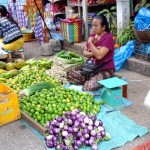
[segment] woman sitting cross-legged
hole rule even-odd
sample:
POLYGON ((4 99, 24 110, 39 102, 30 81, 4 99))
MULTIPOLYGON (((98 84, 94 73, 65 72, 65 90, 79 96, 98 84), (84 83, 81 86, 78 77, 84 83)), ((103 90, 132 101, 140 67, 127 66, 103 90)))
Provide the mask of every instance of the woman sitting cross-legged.
POLYGON ((91 34, 87 41, 86 46, 83 52, 83 55, 87 58, 88 58, 84 65, 82 66, 77 66, 68 70, 67 73, 67 78, 70 83, 77 84, 83 84, 83 90, 88 91, 92 91, 97 90, 103 86, 98 83, 99 80, 110 78, 114 76, 114 63, 113 59, 114 55, 114 41, 109 29, 108 23, 106 17, 102 15, 97 15, 93 20, 92 24, 93 34, 91 34))

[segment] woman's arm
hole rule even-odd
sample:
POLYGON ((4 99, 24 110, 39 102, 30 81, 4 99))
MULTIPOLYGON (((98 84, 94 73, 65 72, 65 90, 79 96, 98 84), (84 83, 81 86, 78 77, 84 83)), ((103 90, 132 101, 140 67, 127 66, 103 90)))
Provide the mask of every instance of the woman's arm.
POLYGON ((88 42, 93 55, 95 56, 97 60, 99 60, 103 58, 104 56, 105 58, 105 56, 109 51, 109 49, 105 47, 101 47, 100 49, 95 47, 93 43, 93 38, 89 38, 89 41, 88 42))
POLYGON ((88 58, 92 58, 90 57, 94 56, 92 52, 87 51, 87 48, 85 48, 83 52, 83 56, 87 57, 88 58))

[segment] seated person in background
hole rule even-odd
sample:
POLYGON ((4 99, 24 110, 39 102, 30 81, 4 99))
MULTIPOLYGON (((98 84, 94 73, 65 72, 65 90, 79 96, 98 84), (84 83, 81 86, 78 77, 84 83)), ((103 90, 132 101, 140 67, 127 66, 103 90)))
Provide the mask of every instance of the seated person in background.
POLYGON ((1 5, 0 6, 0 49, 2 49, 12 51, 18 50, 22 48, 24 43, 24 41, 22 33, 18 25, 15 21, 11 16, 7 10, 5 6, 1 5))
MULTIPOLYGON (((77 82, 78 77, 79 75, 81 80, 82 79, 83 86, 83 90, 88 91, 92 91, 97 90, 103 86, 99 84, 98 81, 101 80, 113 77, 114 75, 114 63, 113 59, 114 55, 114 43, 112 35, 111 35, 106 17, 102 15, 101 15, 94 17, 92 24, 93 34, 91 34, 87 41, 86 46, 83 52, 83 55, 89 59, 87 61, 90 63, 96 64, 100 64, 104 62, 106 63, 103 67, 99 68, 99 71, 93 76, 88 79, 86 79, 82 73, 82 67, 78 67, 78 69, 73 69, 71 70, 75 72, 73 73, 72 73, 76 79, 77 82)), ((71 83, 76 84, 73 80, 69 80, 69 72, 68 70, 67 75, 68 81, 71 83)))

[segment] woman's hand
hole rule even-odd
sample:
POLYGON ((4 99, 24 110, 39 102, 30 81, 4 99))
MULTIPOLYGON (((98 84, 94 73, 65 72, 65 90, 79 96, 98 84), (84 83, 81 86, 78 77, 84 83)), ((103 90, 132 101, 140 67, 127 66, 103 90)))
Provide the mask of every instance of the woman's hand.
POLYGON ((96 43, 98 40, 98 38, 93 37, 89 37, 88 41, 89 45, 91 43, 96 43))
POLYGON ((89 37, 88 41, 89 45, 92 41, 93 43, 94 38, 95 37, 89 37))
POLYGON ((83 52, 83 56, 88 57, 86 58, 90 58, 94 56, 92 52, 91 51, 87 51, 87 48, 85 48, 83 52))

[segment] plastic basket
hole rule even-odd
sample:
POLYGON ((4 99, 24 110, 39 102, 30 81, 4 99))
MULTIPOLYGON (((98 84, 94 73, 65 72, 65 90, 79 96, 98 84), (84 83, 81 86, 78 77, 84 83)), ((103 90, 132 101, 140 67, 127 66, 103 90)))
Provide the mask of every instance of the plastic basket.
POLYGON ((23 34, 24 42, 30 41, 33 37, 33 32, 31 33, 23 34))
POLYGON ((146 31, 134 30, 134 33, 136 38, 139 42, 146 43, 150 43, 150 31, 146 31))
POLYGON ((4 125, 13 121, 20 119, 21 117, 19 105, 17 93, 10 88, 4 84, 0 84, 0 126, 4 125))
POLYGON ((61 22, 61 28, 62 34, 64 39, 70 43, 77 43, 82 42, 82 20, 78 19, 74 20, 74 21, 66 19, 63 19, 61 22))
POLYGON ((139 59, 150 62, 150 54, 146 48, 146 44, 136 41, 135 44, 134 50, 135 58, 138 59, 139 59))

